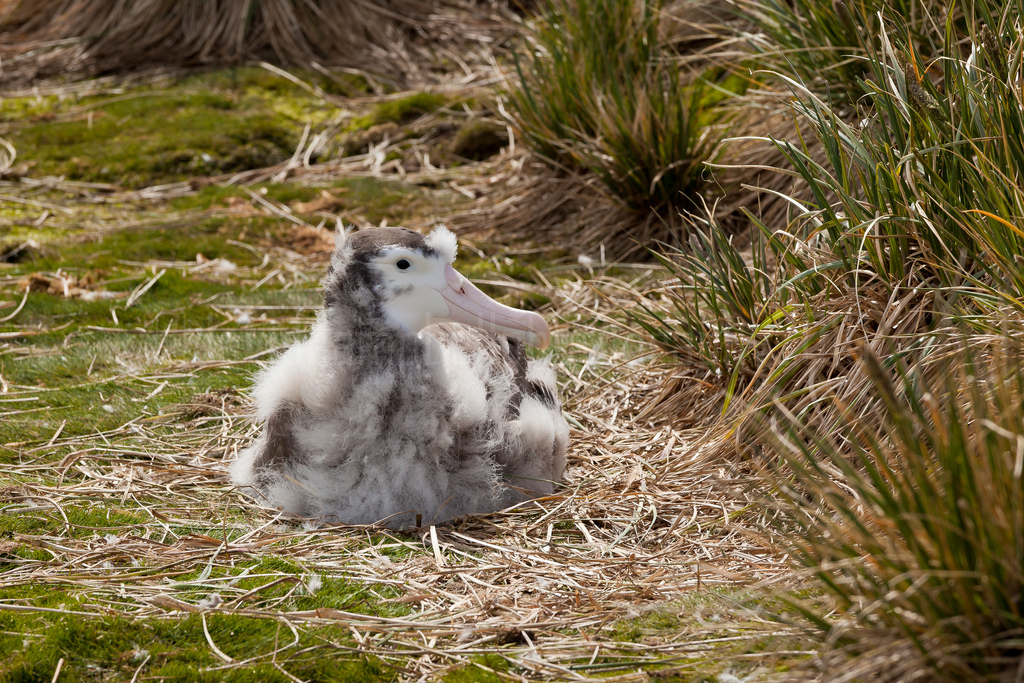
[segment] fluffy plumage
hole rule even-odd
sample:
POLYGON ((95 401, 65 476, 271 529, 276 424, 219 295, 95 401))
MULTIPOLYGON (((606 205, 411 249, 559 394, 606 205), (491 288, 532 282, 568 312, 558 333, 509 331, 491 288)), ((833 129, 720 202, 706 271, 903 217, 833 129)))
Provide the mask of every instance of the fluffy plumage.
POLYGON ((442 522, 464 514, 493 511, 552 491, 565 466, 568 428, 560 409, 553 370, 548 363, 528 360, 521 341, 497 330, 545 347, 548 328, 539 316, 500 306, 483 295, 450 267, 456 252, 455 236, 441 226, 427 237, 401 228, 376 228, 341 237, 324 282, 325 304, 308 339, 293 346, 258 377, 253 396, 264 427, 257 441, 239 455, 231 470, 233 480, 270 505, 303 516, 332 518, 345 523, 382 523, 395 528, 442 522))

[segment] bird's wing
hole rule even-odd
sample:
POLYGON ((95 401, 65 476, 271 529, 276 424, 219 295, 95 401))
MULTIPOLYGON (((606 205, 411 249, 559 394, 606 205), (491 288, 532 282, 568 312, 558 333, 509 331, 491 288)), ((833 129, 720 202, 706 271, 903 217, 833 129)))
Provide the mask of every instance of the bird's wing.
POLYGON ((431 336, 444 346, 457 349, 471 357, 485 353, 490 362, 492 376, 510 374, 514 385, 509 407, 511 412, 518 412, 518 406, 524 396, 530 396, 553 408, 557 407, 555 388, 546 382, 529 376, 529 360, 526 354, 524 345, 521 341, 457 323, 440 323, 425 328, 422 333, 431 336))

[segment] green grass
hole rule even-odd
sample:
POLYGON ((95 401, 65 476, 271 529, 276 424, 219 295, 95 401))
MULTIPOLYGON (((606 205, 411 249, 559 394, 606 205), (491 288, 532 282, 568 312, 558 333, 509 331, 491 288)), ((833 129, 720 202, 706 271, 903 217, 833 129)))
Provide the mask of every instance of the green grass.
POLYGON ((949 53, 948 42, 951 36, 964 34, 976 28, 974 22, 983 21, 990 26, 999 26, 1014 16, 1013 4, 983 0, 968 5, 942 0, 845 0, 839 3, 828 0, 797 0, 793 2, 740 0, 735 6, 737 14, 756 25, 761 31, 744 34, 762 67, 774 70, 777 76, 793 78, 822 97, 828 97, 848 120, 857 115, 863 91, 862 83, 872 77, 872 54, 883 46, 882 31, 894 25, 902 25, 913 46, 913 56, 923 62, 929 63, 949 53))
MULTIPOLYGON (((1015 179, 1024 171, 1024 120, 1013 75, 960 62, 952 44, 935 79, 917 79, 927 66, 915 60, 907 25, 898 21, 887 27, 887 44, 866 65, 874 74, 873 83, 862 83, 865 111, 861 126, 846 123, 837 109, 806 88, 796 87, 795 107, 808 131, 802 141, 776 140, 810 197, 791 196, 793 219, 783 231, 750 215, 754 227, 749 256, 740 251, 717 220, 695 221, 689 248, 664 260, 678 284, 657 288, 636 318, 657 344, 707 371, 707 379, 723 387, 725 408, 756 379, 759 406, 781 397, 798 398, 849 372, 854 349, 828 348, 828 369, 813 370, 813 350, 847 326, 861 327, 867 340, 887 330, 904 337, 897 345, 906 350, 922 345, 918 336, 949 323, 948 315, 986 330, 996 323, 985 315, 1020 309, 1024 278, 1017 256, 1024 245, 1017 222, 1024 195, 1015 179), (851 310, 840 301, 859 306, 860 321, 847 318, 851 310), (879 301, 900 301, 898 309, 878 310, 879 301), (944 311, 934 313, 922 296, 944 311), (914 316, 897 316, 898 311, 917 311, 914 316), (806 141, 812 138, 822 143, 812 148, 806 141)), ((1011 63, 1022 47, 1019 41, 996 48, 991 65, 1011 63)), ((817 409, 821 402, 802 402, 800 409, 817 409)))
MULTIPOLYGON (((399 603, 385 603, 380 600, 396 597, 398 593, 393 587, 329 576, 309 570, 300 559, 292 560, 277 556, 269 556, 254 560, 235 561, 228 567, 203 565, 175 577, 168 585, 178 598, 195 604, 210 593, 210 587, 220 580, 224 600, 229 601, 240 595, 252 593, 241 604, 242 608, 257 609, 270 608, 283 601, 293 611, 332 609, 399 619, 409 613, 409 606, 399 603), (312 594, 302 587, 296 592, 294 587, 301 581, 308 583, 315 573, 319 581, 312 594)), ((206 533, 218 534, 214 529, 206 529, 206 533)), ((229 537, 238 533, 230 530, 229 537)))
MULTIPOLYGON (((1015 222, 1023 192, 1014 177, 1024 169, 1024 115, 1021 111, 1019 89, 1006 67, 1022 44, 992 40, 994 55, 982 49, 975 67, 957 60, 958 47, 948 47, 939 80, 925 77, 927 64, 916 60, 907 26, 897 23, 889 29, 889 44, 873 54, 870 63, 875 82, 893 83, 893 88, 864 84, 865 98, 873 105, 857 131, 824 102, 806 93, 798 106, 816 135, 825 141, 826 165, 812 161, 805 150, 786 142, 778 143, 815 194, 806 211, 817 214, 817 227, 849 270, 861 262, 888 282, 933 280, 945 288, 961 288, 968 297, 977 292, 976 302, 999 300, 998 306, 1024 294, 1024 279, 1014 258, 1024 244, 1015 222), (903 172, 908 163, 915 166, 914 176, 903 172), (869 239, 874 248, 863 247, 869 239), (837 193, 838 202, 827 195, 837 193)), ((967 35, 978 45, 984 42, 979 18, 976 31, 967 35)))
POLYGON ((500 675, 507 672, 510 667, 508 661, 496 654, 474 655, 472 664, 463 666, 452 670, 439 680, 445 683, 499 683, 508 679, 500 675))
POLYGON ((661 604, 614 623, 604 655, 592 661, 576 662, 570 667, 582 675, 605 676, 642 671, 652 680, 685 682, 696 681, 713 682, 755 679, 769 671, 781 673, 802 665, 805 658, 800 652, 800 639, 797 632, 770 634, 759 628, 757 622, 767 617, 773 609, 785 609, 785 597, 794 593, 778 595, 761 591, 756 592, 738 591, 734 588, 705 588, 694 592, 681 599, 661 604), (668 657, 649 656, 644 650, 674 642, 687 644, 687 651, 668 657), (730 634, 723 639, 723 632, 716 628, 720 623, 730 634))
MULTIPOLYGON (((169 323, 175 330, 180 321, 165 317, 152 337, 120 332, 88 331, 77 334, 68 345, 55 340, 54 346, 37 342, 32 354, 0 356, 0 372, 9 384, 24 387, 30 401, 4 404, 4 409, 12 411, 0 426, 0 460, 13 461, 24 445, 47 440, 63 425, 62 435, 68 436, 93 434, 119 427, 132 419, 162 420, 161 415, 181 415, 181 404, 190 404, 194 396, 216 390, 247 390, 256 363, 198 370, 173 370, 194 360, 205 361, 223 358, 241 358, 293 342, 305 332, 304 326, 288 326, 264 332, 238 333, 224 332, 162 337, 160 333, 169 323), (163 370, 176 378, 154 394, 163 381, 151 378, 163 370), (32 410, 19 418, 18 409, 32 410)), ((303 297, 308 305, 316 305, 318 295, 303 297)), ((259 297, 248 302, 273 302, 273 297, 259 297)), ((230 307, 230 298, 221 302, 230 307)))
POLYGON ((786 417, 788 434, 776 442, 787 468, 776 469, 775 482, 784 495, 784 533, 800 562, 815 570, 819 584, 834 598, 849 624, 833 624, 809 609, 803 612, 833 641, 848 644, 851 651, 871 651, 883 639, 898 636, 909 640, 920 659, 942 680, 997 680, 1018 668, 1019 634, 1024 626, 1024 489, 1020 475, 1022 432, 1019 416, 1023 392, 1018 348, 1010 341, 984 361, 968 350, 935 368, 899 368, 900 380, 893 382, 889 371, 874 357, 866 360, 882 410, 879 422, 847 418, 838 436, 808 430, 786 417))

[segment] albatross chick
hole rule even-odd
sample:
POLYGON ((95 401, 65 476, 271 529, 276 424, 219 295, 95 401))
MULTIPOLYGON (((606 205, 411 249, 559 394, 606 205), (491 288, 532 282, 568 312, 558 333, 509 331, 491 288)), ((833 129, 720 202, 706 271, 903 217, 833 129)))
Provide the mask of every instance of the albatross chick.
POLYGON ((325 303, 308 339, 296 344, 259 375, 253 393, 263 430, 254 444, 242 452, 231 468, 232 479, 267 504, 293 514, 356 524, 380 522, 394 528, 443 522, 462 515, 489 512, 552 492, 565 467, 568 429, 557 398, 554 371, 546 361, 528 360, 522 342, 544 349, 550 339, 547 325, 540 315, 503 306, 486 296, 452 267, 456 252, 456 237, 442 225, 426 237, 405 228, 375 228, 340 237, 323 285, 325 303))

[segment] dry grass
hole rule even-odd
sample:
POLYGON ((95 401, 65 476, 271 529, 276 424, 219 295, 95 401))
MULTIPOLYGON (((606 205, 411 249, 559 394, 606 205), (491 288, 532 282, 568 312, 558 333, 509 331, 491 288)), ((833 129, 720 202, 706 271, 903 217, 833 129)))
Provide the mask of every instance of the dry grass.
MULTIPOLYGON (((715 658, 716 644, 789 631, 775 624, 733 634, 721 626, 699 627, 660 642, 615 642, 608 637, 616 622, 716 586, 737 588, 782 575, 787 567, 756 534, 764 525, 742 482, 726 471, 694 435, 644 427, 629 421, 638 385, 616 371, 621 359, 604 357, 599 350, 574 345, 560 360, 572 363, 575 353, 585 357, 566 386, 574 428, 569 471, 560 494, 506 511, 405 534, 368 527, 298 524, 258 506, 227 483, 223 466, 257 431, 239 406, 219 395, 203 395, 163 417, 135 419, 112 431, 68 438, 57 432, 47 442, 17 445, 17 463, 6 468, 6 477, 18 483, 3 490, 3 515, 56 514, 67 520, 64 507, 88 505, 146 517, 146 524, 128 526, 116 534, 91 535, 69 522, 62 533, 13 536, 13 543, 47 549, 50 560, 21 562, 0 579, 0 588, 48 584, 82 592, 82 602, 65 613, 147 618, 207 610, 277 619, 294 630, 327 622, 349 625, 363 651, 400 667, 407 678, 432 678, 480 653, 498 652, 520 672, 509 678, 577 679, 675 662, 690 667, 715 658), (190 579, 189 588, 221 596, 218 607, 181 597, 169 579, 207 568, 230 570, 239 561, 272 556, 285 558, 312 575, 328 575, 397 591, 390 601, 410 607, 408 616, 391 618, 332 610, 292 611, 288 599, 263 600, 260 589, 242 590, 221 579, 190 579)), ((178 364, 132 378, 155 387, 216 365, 252 364, 254 358, 178 364)), ((310 579, 281 571, 260 577, 265 589, 285 582, 298 589, 310 579)), ((26 387, 7 387, 2 400, 8 404, 37 393, 26 387)), ((32 603, 7 602, 0 609, 34 610, 32 603)), ((620 680, 643 680, 645 675, 629 674, 620 680)), ((223 668, 245 664, 230 660, 223 668)))
POLYGON ((231 65, 267 60, 317 71, 332 67, 368 72, 402 85, 430 82, 444 76, 436 63, 445 58, 465 63, 457 54, 475 51, 472 46, 501 40, 508 32, 499 7, 466 3, 456 0, 435 3, 422 0, 389 0, 377 2, 326 2, 302 3, 291 0, 226 0, 165 3, 158 0, 139 0, 123 3, 100 0, 49 0, 38 2, 9 1, 0 7, 0 52, 5 60, 2 83, 7 90, 49 79, 131 72, 140 69, 231 65))

